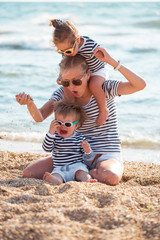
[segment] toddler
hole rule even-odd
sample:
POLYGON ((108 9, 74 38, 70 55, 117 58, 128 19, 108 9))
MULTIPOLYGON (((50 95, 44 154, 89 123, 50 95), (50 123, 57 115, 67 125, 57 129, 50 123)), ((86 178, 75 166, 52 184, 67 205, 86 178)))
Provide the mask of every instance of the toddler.
POLYGON ((86 118, 86 114, 81 107, 72 103, 68 103, 66 100, 62 100, 54 104, 55 119, 50 124, 49 132, 47 133, 42 146, 44 150, 48 152, 52 152, 53 165, 54 169, 51 173, 47 172, 44 174, 43 179, 44 180, 51 183, 60 184, 64 182, 75 180, 79 181, 83 181, 96 182, 97 180, 92 178, 90 175, 86 165, 84 162, 85 159, 90 159, 93 155, 90 145, 85 139, 84 136, 76 131, 75 130, 82 125, 86 118))
MULTIPOLYGON (((53 34, 53 43, 57 48, 57 52, 63 55, 71 56, 75 56, 76 54, 80 54, 85 58, 88 65, 91 73, 91 77, 89 83, 89 88, 96 100, 99 108, 99 115, 96 121, 96 125, 100 125, 104 124, 108 116, 109 112, 106 106, 106 97, 104 92, 102 89, 102 85, 106 78, 106 70, 104 62, 102 62, 94 55, 101 54, 98 52, 96 52, 96 49, 99 45, 93 40, 86 36, 79 36, 78 31, 74 25, 68 21, 62 21, 58 19, 50 19, 50 26, 53 26, 55 28, 53 34)), ((64 92, 65 98, 71 101, 73 97, 70 93, 66 86, 64 88, 64 92)), ((61 85, 61 77, 59 76, 57 83, 61 85)))

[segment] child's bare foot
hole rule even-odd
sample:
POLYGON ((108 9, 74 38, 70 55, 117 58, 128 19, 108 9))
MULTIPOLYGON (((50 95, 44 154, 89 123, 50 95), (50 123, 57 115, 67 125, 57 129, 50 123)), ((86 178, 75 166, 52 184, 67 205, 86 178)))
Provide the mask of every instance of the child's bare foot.
POLYGON ((44 172, 46 173, 43 175, 43 180, 48 181, 46 182, 54 183, 58 185, 59 185, 64 182, 62 181, 64 180, 60 180, 62 179, 60 175, 59 176, 57 175, 58 176, 53 175, 48 172, 44 172))
POLYGON ((101 112, 99 112, 99 115, 96 120, 96 124, 99 126, 104 124, 108 117, 109 113, 109 112, 106 108, 105 111, 101 112))
POLYGON ((85 182, 98 182, 98 180, 96 179, 89 179, 85 182))

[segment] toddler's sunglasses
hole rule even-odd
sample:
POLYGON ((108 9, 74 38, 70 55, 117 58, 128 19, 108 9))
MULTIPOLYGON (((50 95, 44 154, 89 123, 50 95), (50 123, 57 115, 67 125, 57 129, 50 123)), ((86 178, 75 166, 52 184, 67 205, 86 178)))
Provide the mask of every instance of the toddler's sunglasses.
POLYGON ((69 121, 63 122, 62 122, 59 120, 57 120, 57 121, 60 126, 65 125, 65 127, 69 127, 68 128, 73 126, 74 125, 78 122, 80 121, 78 120, 74 122, 73 123, 69 121))
MULTIPOLYGON (((72 84, 78 86, 80 86, 82 84, 82 80, 86 74, 86 72, 82 77, 81 79, 75 79, 71 80, 72 84)), ((61 82, 62 86, 67 87, 71 86, 70 85, 70 81, 64 80, 62 78, 61 82)))
POLYGON ((67 49, 64 51, 63 51, 59 49, 58 49, 55 51, 61 54, 65 54, 63 55, 68 54, 73 54, 74 53, 75 45, 77 41, 77 39, 76 39, 72 47, 72 48, 67 49))

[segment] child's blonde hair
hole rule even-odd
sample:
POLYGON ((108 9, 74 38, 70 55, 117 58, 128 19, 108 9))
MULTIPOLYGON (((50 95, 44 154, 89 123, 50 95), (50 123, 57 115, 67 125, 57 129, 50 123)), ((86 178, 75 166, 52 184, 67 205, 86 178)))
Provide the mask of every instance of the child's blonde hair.
POLYGON ((56 46, 57 43, 61 43, 68 39, 71 44, 75 44, 74 43, 79 36, 78 31, 74 25, 70 22, 68 21, 64 21, 57 19, 50 19, 50 23, 49 25, 54 27, 55 29, 53 33, 53 42, 56 46))
POLYGON ((62 115, 63 117, 72 116, 73 116, 75 121, 79 120, 78 121, 76 124, 77 128, 81 127, 83 123, 87 118, 87 116, 82 107, 81 107, 74 103, 69 102, 65 100, 61 100, 59 101, 54 103, 54 107, 55 117, 57 116, 55 115, 62 115))

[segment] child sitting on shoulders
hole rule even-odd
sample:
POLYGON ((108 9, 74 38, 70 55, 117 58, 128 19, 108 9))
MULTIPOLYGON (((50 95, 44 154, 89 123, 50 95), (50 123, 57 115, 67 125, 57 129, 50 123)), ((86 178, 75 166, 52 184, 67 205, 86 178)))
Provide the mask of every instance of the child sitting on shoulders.
POLYGON ((55 120, 52 121, 50 125, 49 131, 46 135, 45 139, 42 146, 44 150, 48 152, 52 152, 53 165, 54 169, 51 173, 47 172, 44 174, 43 179, 44 180, 51 183, 60 184, 64 182, 76 180, 81 181, 96 182, 97 180, 92 178, 89 173, 88 169, 84 161, 85 159, 89 159, 93 154, 89 143, 86 141, 84 136, 75 130, 82 125, 86 118, 86 114, 81 107, 72 103, 68 103, 65 99, 60 101, 55 103, 54 108, 55 116, 55 120))
MULTIPOLYGON (((89 83, 89 88, 91 92, 94 96, 97 102, 99 109, 99 115, 96 121, 96 125, 100 125, 104 124, 108 116, 109 112, 106 106, 106 97, 102 89, 102 85, 106 79, 106 72, 105 63, 100 61, 95 55, 100 54, 96 50, 99 45, 93 40, 86 36, 79 36, 78 31, 74 25, 68 21, 64 21, 57 19, 50 19, 50 26, 53 26, 55 29, 53 33, 53 43, 57 48, 57 52, 64 55, 71 56, 75 56, 76 54, 80 54, 85 58, 88 65, 91 73, 91 77, 89 83)), ((73 96, 64 85, 64 94, 66 99, 72 100, 73 96)), ((56 82, 61 86, 61 79, 60 75, 56 82)))

